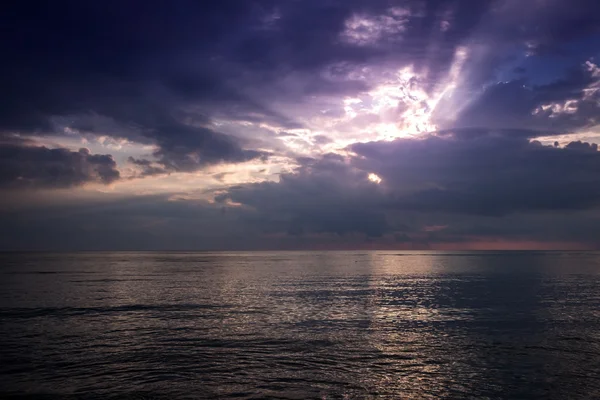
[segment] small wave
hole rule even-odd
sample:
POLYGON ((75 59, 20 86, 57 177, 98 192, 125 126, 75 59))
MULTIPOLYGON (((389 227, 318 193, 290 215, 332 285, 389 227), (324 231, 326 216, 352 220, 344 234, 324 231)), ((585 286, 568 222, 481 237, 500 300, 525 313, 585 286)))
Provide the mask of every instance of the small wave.
POLYGON ((6 308, 0 309, 0 317, 13 318, 30 318, 48 316, 68 316, 94 314, 102 314, 155 311, 158 312, 171 311, 169 312, 196 310, 221 309, 230 308, 226 305, 190 304, 171 304, 157 305, 135 304, 133 305, 127 305, 108 307, 54 307, 32 308, 6 308))

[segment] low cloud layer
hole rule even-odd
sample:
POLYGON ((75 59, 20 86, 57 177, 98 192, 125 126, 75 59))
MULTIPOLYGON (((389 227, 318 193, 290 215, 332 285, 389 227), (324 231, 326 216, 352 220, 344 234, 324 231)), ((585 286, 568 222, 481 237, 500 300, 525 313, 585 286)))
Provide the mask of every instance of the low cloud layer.
MULTIPOLYGON (((564 212, 596 209, 600 202, 600 153, 595 145, 579 142, 573 142, 564 147, 546 146, 522 137, 513 137, 510 132, 480 132, 475 136, 451 135, 351 145, 352 156, 327 155, 319 159, 301 160, 302 165, 292 173, 283 175, 279 182, 258 183, 234 188, 219 198, 246 206, 258 213, 261 220, 268 221, 293 234, 308 232, 325 232, 341 234, 352 232, 374 237, 397 231, 403 233, 406 229, 405 214, 454 216, 465 215, 499 218, 521 213, 564 212), (377 180, 369 179, 371 174, 378 176, 377 180)), ((430 226, 446 226, 442 216, 440 224, 430 226)), ((425 231, 442 231, 423 227, 425 231)))
POLYGON ((28 145, 17 142, 0 143, 0 187, 6 189, 65 188, 79 186, 88 183, 98 183, 106 185, 117 181, 120 176, 116 163, 110 155, 91 154, 88 149, 82 148, 75 152, 64 148, 56 148, 50 149, 45 147, 28 145))

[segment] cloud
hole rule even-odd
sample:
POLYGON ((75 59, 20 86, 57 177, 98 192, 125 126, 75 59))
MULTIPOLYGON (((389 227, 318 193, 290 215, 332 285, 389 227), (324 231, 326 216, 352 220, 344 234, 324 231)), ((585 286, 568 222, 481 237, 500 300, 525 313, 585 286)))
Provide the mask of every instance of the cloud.
POLYGON ((393 199, 388 202, 390 207, 427 212, 442 212, 493 215, 500 215, 528 211, 595 208, 600 200, 600 193, 596 171, 600 168, 600 154, 594 145, 573 143, 563 148, 542 145, 526 138, 512 135, 505 136, 499 131, 494 134, 487 131, 471 137, 458 135, 451 137, 432 136, 422 139, 400 139, 392 143, 370 143, 353 145, 352 149, 357 155, 353 162, 358 168, 376 173, 388 188, 393 199))
POLYGON ((345 28, 341 34, 341 39, 357 46, 370 45, 376 45, 382 40, 391 40, 393 41, 401 39, 401 33, 407 30, 405 26, 408 22, 408 18, 410 15, 410 10, 405 9, 398 7, 388 9, 387 13, 383 15, 374 16, 354 14, 344 22, 345 28))
MULTIPOLYGON (((105 3, 58 0, 51 3, 10 2, 0 17, 6 38, 0 44, 3 61, 0 65, 0 185, 7 194, 14 188, 74 188, 90 183, 104 184, 153 176, 127 189, 175 194, 189 200, 173 203, 173 197, 132 199, 111 205, 116 214, 145 210, 129 222, 147 227, 148 232, 128 231, 94 204, 81 205, 81 217, 70 216, 71 236, 118 246, 108 233, 120 229, 122 239, 159 244, 161 240, 175 248, 194 247, 195 240, 219 244, 208 237, 235 237, 238 246, 250 237, 255 245, 272 240, 304 242, 359 241, 423 244, 504 235, 522 239, 582 239, 564 215, 577 214, 583 231, 593 233, 582 214, 595 215, 599 197, 597 136, 600 96, 597 44, 600 24, 600 3, 593 0, 496 1, 390 0, 323 0, 288 1, 262 0, 203 2, 192 1, 112 2, 105 3), (215 203, 193 203, 194 183, 189 173, 219 187, 215 203), (548 220, 570 228, 549 237, 548 220), (195 230, 195 214, 210 221, 195 230), (107 149, 106 143, 128 143, 122 148, 107 149), (268 168, 267 173, 255 174, 250 169, 268 168), (536 141, 561 143, 547 148, 536 141), (72 151, 83 146, 93 150, 72 151)), ((30 225, 51 231, 51 209, 44 209, 30 225)), ((25 238, 28 230, 12 221, 25 238)))
POLYGON ((594 153, 598 152, 598 145, 594 143, 592 144, 579 141, 573 141, 575 142, 571 142, 565 146, 566 149, 570 149, 574 150, 594 153))
MULTIPOLYGON (((378 82, 354 76, 356 69, 373 70, 375 66, 396 71, 410 66, 423 81, 423 90, 433 92, 456 63, 457 50, 469 49, 464 75, 472 76, 473 85, 482 84, 475 76, 489 76, 499 62, 515 56, 503 43, 537 42, 549 46, 580 37, 593 31, 594 14, 582 11, 596 6, 594 2, 578 0, 579 7, 565 7, 559 2, 533 2, 525 8, 514 1, 457 2, 406 0, 391 8, 388 1, 378 0, 368 2, 353 0, 286 2, 259 0, 205 4, 184 0, 176 6, 160 1, 145 5, 143 13, 132 4, 116 4, 110 7, 64 0, 48 5, 38 4, 35 8, 15 3, 7 9, 2 22, 9 33, 20 41, 4 41, 0 81, 5 92, 0 109, 0 129, 12 132, 46 134, 58 128, 50 122, 58 116, 63 117, 62 125, 78 132, 107 135, 82 122, 92 115, 107 118, 122 129, 111 127, 108 134, 163 146, 164 160, 174 157, 173 148, 191 146, 204 160, 196 168, 212 163, 244 161, 253 155, 242 150, 255 150, 269 141, 237 140, 245 134, 243 125, 216 140, 222 121, 236 121, 249 125, 268 124, 282 129, 302 127, 307 121, 301 113, 307 99, 358 95, 374 88, 378 82), (473 36, 484 44, 473 45, 473 36), (197 146, 200 139, 208 145, 197 146), (513 29, 516 23, 523 29, 513 29)), ((510 88, 489 88, 457 125, 443 127, 487 126, 490 110, 510 106, 509 116, 496 114, 498 121, 511 122, 521 115, 543 105, 510 88)), ((192 165, 180 159, 176 164, 192 165)))
POLYGON ((403 234, 413 231, 440 239, 452 233, 447 217, 465 215, 492 218, 523 213, 563 212, 596 209, 600 203, 600 179, 597 173, 600 168, 600 153, 595 145, 575 142, 564 147, 544 146, 527 138, 499 131, 467 135, 430 136, 416 139, 410 138, 350 145, 349 149, 354 155, 347 157, 329 154, 317 159, 301 159, 297 170, 281 176, 280 181, 241 185, 221 195, 218 199, 223 202, 228 199, 255 212, 257 220, 273 229, 297 235, 313 232, 327 232, 342 235, 357 233, 370 237, 378 237, 395 232, 403 234), (406 216, 419 216, 423 226, 406 224, 406 216), (369 176, 376 174, 382 181, 372 182, 369 176))
POLYGON ((146 166, 145 173, 159 174, 161 169, 165 172, 192 172, 208 165, 227 162, 234 163, 244 162, 258 158, 265 160, 269 156, 268 152, 243 149, 240 145, 239 140, 227 135, 213 131, 207 128, 190 126, 173 121, 164 125, 158 125, 146 135, 155 138, 158 148, 153 154, 156 159, 155 163, 160 165, 160 170, 153 167, 152 171, 148 169, 152 161, 147 160, 137 160, 130 158, 135 164, 146 166))
POLYGON ((403 213, 400 223, 392 220, 394 232, 371 236, 342 230, 338 233, 315 233, 308 229, 302 230, 286 223, 276 227, 274 219, 265 220, 253 211, 242 207, 231 207, 199 201, 179 200, 160 195, 110 199, 100 197, 83 201, 70 197, 68 201, 52 205, 42 201, 34 205, 15 204, 16 209, 0 211, 0 248, 4 250, 224 250, 239 249, 301 249, 362 248, 366 247, 415 249, 432 248, 487 248, 491 245, 516 246, 521 243, 531 246, 564 246, 579 242, 579 247, 595 247, 600 233, 600 214, 587 211, 517 214, 500 218, 469 215, 403 213), (437 232, 426 232, 435 226, 448 226, 437 232))
POLYGON ((62 134, 52 122, 62 116, 61 129, 67 128, 80 133, 121 136, 132 140, 155 143, 162 148, 157 157, 191 171, 191 165, 184 160, 174 160, 173 149, 189 146, 203 159, 195 168, 218 162, 239 162, 260 154, 241 151, 257 149, 252 140, 238 141, 244 133, 221 136, 219 127, 223 120, 259 125, 266 124, 284 129, 302 127, 302 121, 283 104, 298 104, 314 96, 336 96, 367 91, 371 82, 351 78, 337 79, 323 73, 335 65, 365 66, 372 62, 382 64, 415 65, 415 69, 442 70, 450 64, 456 48, 469 34, 486 7, 459 8, 453 12, 453 28, 441 38, 437 51, 424 51, 423 39, 443 13, 441 2, 433 2, 424 8, 421 1, 406 1, 406 7, 390 8, 387 1, 335 1, 278 2, 266 0, 241 2, 229 1, 207 4, 184 0, 176 6, 162 1, 145 4, 143 12, 132 4, 116 4, 110 7, 62 0, 49 5, 37 4, 33 10, 29 5, 13 4, 3 14, 2 24, 16 41, 4 41, 1 50, 7 61, 1 65, 0 83, 5 90, 0 109, 0 129, 10 132, 45 134, 62 134), (402 30, 401 42, 392 41, 380 48, 381 42, 358 45, 340 40, 340 35, 358 14, 386 23, 381 30, 368 35, 383 39, 402 30), (121 131, 97 132, 98 127, 83 123, 91 115, 102 117, 121 127, 121 131))
POLYGON ((572 40, 599 32, 600 20, 599 14, 600 6, 595 0, 576 0, 566 3, 560 0, 553 0, 535 1, 524 3, 517 0, 508 0, 499 3, 495 8, 494 15, 498 21, 503 21, 503 32, 507 40, 521 40, 527 43, 532 53, 546 53, 563 51, 565 44, 572 40), (531 24, 531 20, 535 20, 535 24, 531 24))
POLYGON ((94 183, 109 184, 118 180, 120 175, 115 162, 110 155, 91 154, 88 149, 82 148, 76 152, 63 148, 50 149, 45 147, 15 144, 16 143, 1 143, 0 148, 0 186, 4 188, 62 188, 78 186, 88 183, 94 183))
POLYGON ((136 166, 141 170, 140 174, 142 177, 159 175, 168 174, 169 172, 168 170, 158 163, 152 161, 147 159, 137 159, 130 156, 127 161, 136 166))
POLYGON ((517 246, 519 242, 535 246, 545 242, 566 246, 576 242, 583 246, 596 246, 593 240, 598 234, 600 192, 597 172, 600 168, 600 154, 594 145, 578 142, 562 147, 544 146, 527 138, 499 131, 467 135, 461 134, 400 139, 351 145, 348 156, 334 154, 298 159, 297 170, 281 175, 280 181, 238 185, 217 193, 215 202, 176 199, 172 196, 141 196, 111 201, 85 201, 80 204, 49 207, 41 202, 36 209, 0 214, 3 228, 0 243, 4 248, 19 248, 24 243, 35 243, 35 248, 138 249, 193 249, 330 247, 371 245, 385 247, 420 248, 446 246, 517 246), (32 239, 24 239, 33 229, 41 233, 32 239), (378 184, 368 179, 371 173, 382 178, 378 184))
POLYGON ((594 126, 599 123, 600 107, 600 73, 595 63, 587 61, 571 69, 568 74, 543 85, 532 84, 524 78, 492 84, 487 87, 470 103, 460 112, 455 120, 445 121, 440 117, 437 121, 443 128, 458 128, 481 127, 501 129, 527 129, 540 131, 540 136, 544 134, 560 134, 594 126))
POLYGON ((244 17, 253 8, 237 3, 200 9, 191 1, 174 8, 163 2, 149 4, 141 15, 132 5, 120 4, 112 9, 69 1, 60 1, 49 7, 39 4, 34 13, 27 7, 14 4, 5 15, 5 25, 14 36, 20 38, 19 44, 3 42, 2 52, 10 62, 3 63, 0 80, 6 89, 0 109, 0 129, 5 132, 42 135, 62 135, 64 128, 76 133, 121 136, 135 141, 155 143, 159 148, 156 154, 159 163, 172 170, 193 171, 213 163, 246 161, 265 154, 243 149, 243 142, 230 135, 223 134, 210 127, 211 119, 204 114, 209 111, 216 117, 221 114, 240 119, 251 116, 260 120, 274 120, 283 125, 293 124, 244 94, 242 89, 236 88, 223 64, 203 61, 214 49, 209 42, 196 40, 208 34, 226 35, 226 25, 244 17), (121 130, 97 131, 98 126, 89 124, 90 116, 105 118, 120 126, 121 130), (188 57, 190 49, 197 49, 197 54, 188 57), (137 23, 131 25, 130 18, 135 15, 137 23))
POLYGON ((339 155, 329 154, 319 159, 300 159, 301 166, 294 173, 282 174, 279 182, 266 182, 249 185, 240 185, 219 196, 217 200, 223 202, 230 200, 248 207, 258 222, 270 230, 288 232, 295 235, 303 233, 333 233, 341 235, 352 233, 360 233, 370 237, 378 237, 391 230, 383 212, 377 208, 378 200, 370 194, 376 184, 363 178, 359 171, 353 171, 339 155))
POLYGON ((138 196, 126 198, 117 198, 107 195, 87 199, 70 198, 57 204, 14 205, 20 212, 0 211, 0 249, 71 250, 107 250, 206 249, 222 247, 226 237, 236 247, 243 247, 241 239, 245 234, 242 226, 231 224, 230 216, 221 214, 219 207, 214 207, 202 201, 174 201, 168 196, 138 196))

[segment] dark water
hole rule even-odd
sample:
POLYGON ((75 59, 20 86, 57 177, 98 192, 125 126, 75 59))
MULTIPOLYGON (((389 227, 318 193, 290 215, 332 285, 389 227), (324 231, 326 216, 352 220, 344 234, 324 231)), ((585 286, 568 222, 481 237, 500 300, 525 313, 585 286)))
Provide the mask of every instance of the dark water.
POLYGON ((283 252, 279 253, 140 253, 0 254, 0 397, 81 398, 152 398, 419 399, 426 398, 587 399, 600 398, 600 253, 526 253, 283 252))

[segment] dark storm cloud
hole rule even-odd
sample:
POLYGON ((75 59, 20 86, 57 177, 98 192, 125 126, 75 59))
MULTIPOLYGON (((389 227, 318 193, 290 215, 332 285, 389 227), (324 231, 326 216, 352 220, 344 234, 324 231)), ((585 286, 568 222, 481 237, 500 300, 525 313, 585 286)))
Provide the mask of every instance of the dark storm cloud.
POLYGON ((241 71, 240 66, 251 71, 256 63, 264 64, 253 68, 267 71, 280 67, 266 58, 277 49, 271 48, 272 33, 264 36, 256 27, 262 15, 273 9, 272 1, 226 1, 208 4, 190 1, 173 2, 165 1, 86 2, 58 1, 51 4, 43 2, 12 3, 3 14, 3 24, 13 40, 3 40, 2 51, 7 62, 2 65, 3 86, 9 95, 4 97, 2 123, 5 128, 14 130, 44 128, 43 119, 53 115, 69 115, 92 110, 129 122, 136 122, 154 112, 145 99, 151 98, 152 106, 165 113, 173 105, 162 101, 159 96, 171 94, 184 100, 205 100, 234 103, 238 111, 264 111, 235 86, 231 75, 241 71), (152 93, 153 86, 170 89, 167 93, 152 93), (253 39, 257 41, 255 47, 246 42, 253 39))
MULTIPOLYGON (((348 159, 335 155, 327 155, 320 159, 301 159, 299 169, 293 173, 281 175, 281 181, 246 185, 233 189, 221 196, 221 200, 229 198, 256 211, 265 225, 277 221, 279 229, 295 234, 310 232, 328 232, 342 234, 357 232, 373 237, 396 231, 408 231, 402 222, 402 215, 418 213, 433 215, 505 216, 517 213, 595 209, 600 203, 600 154, 596 146, 575 141, 563 148, 542 145, 523 136, 489 132, 470 135, 432 136, 419 139, 398 139, 393 142, 375 142, 351 145, 350 150, 357 154, 348 159), (382 180, 381 184, 370 182, 367 176, 375 172, 382 180)), ((445 230, 425 230, 429 236, 443 237, 448 234, 445 230)), ((444 226, 443 221, 431 220, 429 226, 444 226)))
POLYGON ((576 0, 567 2, 560 0, 552 0, 525 2, 517 0, 505 2, 504 6, 500 5, 499 12, 510 17, 507 22, 505 35, 508 40, 522 39, 529 40, 531 51, 540 53, 562 51, 566 42, 585 36, 600 32, 600 3, 594 0, 576 0))
POLYGON ((279 183, 269 182, 239 186, 220 196, 218 200, 230 199, 243 204, 255 212, 256 222, 271 229, 289 232, 294 235, 311 232, 344 234, 355 232, 364 234, 370 237, 377 237, 389 231, 390 227, 385 218, 384 212, 376 207, 382 203, 372 195, 373 184, 364 180, 362 174, 349 168, 341 156, 329 154, 320 159, 300 159, 301 167, 294 173, 282 175, 279 183))
POLYGON ((50 3, 30 1, 12 3, 5 8, 1 22, 5 30, 0 50, 3 55, 0 78, 3 89, 0 111, 0 128, 6 131, 43 133, 53 130, 50 117, 63 116, 72 118, 71 127, 86 129, 78 120, 92 113, 111 118, 123 126, 123 131, 108 134, 132 138, 139 141, 154 140, 161 148, 159 156, 165 163, 186 165, 181 170, 189 170, 188 153, 203 160, 194 167, 217 162, 238 162, 265 154, 243 153, 244 145, 208 126, 214 117, 255 122, 269 121, 284 127, 300 127, 294 120, 273 110, 270 104, 281 98, 319 93, 331 94, 366 90, 368 83, 346 79, 325 79, 320 72, 324 67, 338 64, 365 65, 371 61, 395 59, 399 63, 413 63, 420 69, 427 68, 432 74, 450 64, 455 49, 473 30, 491 2, 483 1, 461 2, 429 1, 327 1, 284 2, 267 0, 206 2, 134 1, 83 2, 62 0, 50 3), (339 38, 347 20, 354 15, 368 18, 387 13, 392 6, 406 9, 409 16, 402 26, 402 42, 382 40, 369 46, 346 43, 339 38), (301 90, 269 90, 278 78, 295 73, 310 77, 300 82, 301 90), (429 48, 426 41, 437 31, 443 14, 452 13, 452 27, 436 40, 437 49, 429 48))
POLYGON ((526 78, 493 84, 484 89, 459 115, 458 120, 448 124, 458 128, 481 127, 504 129, 511 128, 515 134, 518 129, 523 133, 527 129, 539 131, 539 135, 572 132, 578 129, 594 126, 600 122, 600 71, 594 63, 586 62, 570 70, 568 74, 544 85, 532 85, 526 78))
MULTIPOLYGON (((10 211, 0 209, 0 250, 201 250, 264 249, 293 248, 298 241, 298 237, 272 235, 273 230, 262 221, 256 219, 256 215, 244 208, 228 207, 199 200, 176 200, 172 196, 157 195, 121 198, 105 197, 84 200, 73 198, 59 204, 15 204, 10 211)), ((320 235, 311 245, 323 243, 324 237, 320 235)))
MULTIPOLYGON (((195 248, 198 242, 218 244, 235 235, 236 245, 267 235, 281 234, 296 238, 324 234, 347 236, 357 233, 370 239, 392 236, 397 242, 463 240, 472 235, 545 236, 552 212, 563 215, 560 226, 569 228, 551 238, 583 238, 567 220, 571 212, 591 236, 595 231, 580 213, 594 213, 600 198, 600 162, 595 144, 574 142, 564 147, 544 147, 530 139, 592 127, 599 122, 600 73, 592 57, 599 56, 596 36, 600 27, 600 2, 595 0, 545 1, 501 0, 322 0, 288 1, 264 0, 177 1, 157 0, 58 1, 11 1, 0 15, 3 33, 0 43, 0 185, 4 187, 70 187, 90 182, 111 183, 120 175, 111 156, 42 147, 32 142, 34 136, 62 135, 66 127, 88 137, 112 136, 156 147, 152 154, 127 158, 142 176, 195 171, 212 164, 256 161, 292 153, 278 140, 260 140, 258 129, 237 133, 238 126, 265 124, 272 138, 303 138, 294 128, 310 128, 311 112, 330 122, 344 117, 342 97, 357 95, 389 80, 393 85, 397 69, 410 65, 431 92, 444 85, 460 48, 466 56, 447 115, 435 115, 441 131, 429 137, 350 145, 353 156, 324 155, 297 159, 299 169, 281 175, 281 181, 240 185, 217 197, 218 204, 187 204, 164 198, 130 200, 109 206, 82 205, 76 214, 42 208, 31 216, 29 229, 18 221, 24 216, 1 216, 14 229, 4 228, 5 243, 26 243, 32 231, 40 232, 39 244, 75 240, 80 247, 115 248, 128 240, 137 247, 195 248), (302 109, 320 96, 341 103, 323 110, 317 100, 310 112, 302 109), (383 179, 379 185, 367 179, 371 172, 383 179), (6 133, 20 133, 18 140, 6 133)), ((316 145, 335 144, 344 132, 310 132, 316 145)), ((358 115, 352 123, 366 122, 363 127, 378 121, 377 114, 358 115)))
POLYGON ((262 155, 255 152, 246 152, 236 139, 205 127, 208 119, 196 113, 190 118, 180 111, 192 100, 227 104, 239 119, 248 113, 266 120, 282 118, 246 97, 228 83, 224 64, 211 62, 210 58, 218 57, 219 42, 226 40, 231 28, 257 12, 259 4, 247 2, 223 2, 203 7, 197 2, 174 3, 165 1, 141 2, 134 1, 101 3, 58 1, 53 3, 37 2, 12 3, 3 13, 3 26, 7 29, 0 49, 6 62, 2 63, 0 79, 4 92, 0 109, 0 128, 5 131, 46 133, 52 130, 51 117, 61 116, 70 117, 75 128, 86 128, 77 124, 79 118, 92 113, 111 118, 123 126, 123 131, 110 134, 143 141, 145 137, 159 144, 159 161, 176 170, 191 170, 210 163, 243 161, 262 155), (193 166, 189 158, 200 159, 193 166))
POLYGON ((133 157, 129 157, 128 162, 136 166, 141 170, 140 174, 142 177, 160 175, 168 174, 169 170, 159 164, 160 163, 153 162, 147 159, 137 159, 133 157))
MULTIPOLYGON (((60 205, 38 204, 34 206, 16 205, 18 211, 0 211, 0 250, 206 250, 304 248, 333 248, 364 245, 365 237, 352 235, 364 229, 356 226, 352 229, 336 229, 329 236, 323 228, 318 234, 272 214, 268 220, 247 207, 230 207, 198 201, 173 200, 170 196, 138 196, 122 199, 97 199, 86 201, 74 199, 60 205)), ((412 212, 403 212, 397 219, 403 222, 388 221, 383 238, 375 234, 366 239, 374 243, 380 240, 384 247, 398 245, 421 249, 441 243, 466 243, 474 240, 499 239, 553 241, 577 240, 592 246, 600 244, 597 240, 600 234, 600 214, 585 212, 517 214, 502 218, 449 214, 424 215, 412 212), (448 225, 443 230, 431 232, 440 227, 435 224, 448 225)), ((350 212, 346 218, 353 218, 350 212)))
MULTIPOLYGON (((164 125, 155 125, 154 129, 147 131, 146 135, 155 139, 158 149, 153 154, 161 168, 143 169, 146 176, 160 173, 161 169, 165 172, 191 172, 210 164, 214 164, 222 162, 230 162, 237 163, 259 158, 266 159, 270 155, 266 152, 243 149, 240 145, 239 141, 232 137, 203 127, 196 127, 180 123, 169 118, 164 125)), ((149 167, 150 160, 138 160, 130 158, 135 164, 149 167)))
POLYGON ((88 149, 83 148, 76 152, 61 148, 50 149, 45 147, 32 146, 15 143, 0 143, 0 187, 7 188, 63 188, 81 185, 86 183, 95 182, 105 184, 109 184, 119 179, 120 174, 116 167, 116 163, 110 155, 90 154, 88 149))
POLYGON ((579 141, 575 141, 566 145, 565 148, 567 149, 596 153, 598 150, 598 145, 594 143, 592 144, 584 142, 579 141))
MULTIPOLYGON (((324 93, 332 94, 366 90, 368 82, 324 78, 320 72, 325 67, 347 64, 351 67, 394 60, 398 65, 414 64, 417 70, 428 71, 432 86, 453 60, 456 48, 472 42, 473 35, 493 46, 498 42, 535 40, 545 46, 578 37, 595 29, 597 2, 580 0, 568 5, 553 0, 544 6, 529 4, 519 13, 512 12, 519 2, 471 1, 360 1, 356 0, 285 2, 270 0, 202 2, 134 1, 83 2, 62 0, 50 3, 33 1, 13 2, 4 9, 2 24, 6 31, 0 49, 3 55, 0 79, 4 92, 0 109, 0 128, 22 132, 52 130, 48 117, 84 115, 92 112, 112 118, 126 126, 139 128, 142 135, 184 138, 177 145, 187 146, 188 136, 205 136, 207 130, 171 133, 171 129, 182 130, 163 121, 179 114, 182 108, 199 105, 204 112, 194 114, 193 119, 202 118, 205 128, 214 116, 258 122, 271 121, 283 126, 298 127, 298 123, 272 109, 269 105, 278 98, 324 93), (373 19, 390 12, 391 6, 403 10, 399 27, 366 46, 340 39, 350 17, 373 19), (296 72, 309 75, 299 91, 269 90, 279 78, 296 72), (494 20, 493 34, 485 29, 494 20)), ((237 151, 226 150, 222 157, 208 156, 213 160, 237 161, 237 151)), ((360 23, 354 33, 359 37, 374 34, 360 23)))
POLYGON ((136 249, 145 250, 168 249, 200 249, 221 248, 226 241, 239 247, 241 241, 239 237, 246 234, 243 226, 232 226, 230 217, 222 215, 218 207, 212 207, 204 202, 186 201, 171 201, 168 196, 139 196, 127 198, 100 198, 83 201, 75 199, 69 200, 65 204, 55 205, 39 204, 25 207, 17 212, 8 212, 0 211, 0 249, 49 250, 121 250, 136 249))
POLYGON ((600 217, 597 208, 600 198, 600 154, 593 144, 574 142, 562 148, 550 147, 519 137, 489 132, 470 136, 460 134, 420 139, 399 139, 393 142, 376 142, 352 145, 351 149, 356 155, 349 158, 331 154, 316 158, 302 158, 295 172, 282 175, 280 181, 240 185, 217 197, 216 203, 171 200, 168 196, 140 197, 106 203, 101 202, 50 208, 42 205, 36 210, 2 215, 2 241, 4 248, 18 248, 33 228, 38 232, 31 240, 40 248, 134 249, 155 248, 167 249, 276 248, 283 243, 307 243, 309 247, 318 244, 337 243, 330 234, 351 241, 356 233, 367 239, 385 243, 420 248, 447 243, 467 243, 474 240, 518 240, 578 241, 595 245, 592 239, 597 236, 600 217), (381 185, 370 182, 366 176, 374 172, 382 178, 381 185), (241 205, 231 205, 230 200, 241 205))
POLYGON ((600 169, 600 154, 594 145, 573 143, 563 148, 545 146, 522 137, 504 136, 500 132, 477 135, 473 138, 457 137, 453 138, 431 137, 419 140, 398 140, 393 143, 370 143, 353 145, 351 149, 361 156, 353 162, 361 169, 374 172, 379 175, 394 194, 390 206, 399 208, 430 212, 434 211, 496 215, 525 211, 593 208, 599 204, 600 196, 598 173, 600 169), (395 194, 403 188, 411 188, 409 193, 395 194))

